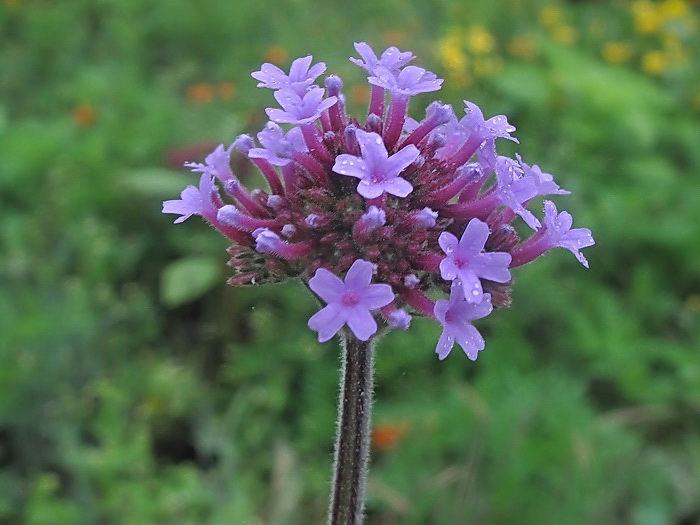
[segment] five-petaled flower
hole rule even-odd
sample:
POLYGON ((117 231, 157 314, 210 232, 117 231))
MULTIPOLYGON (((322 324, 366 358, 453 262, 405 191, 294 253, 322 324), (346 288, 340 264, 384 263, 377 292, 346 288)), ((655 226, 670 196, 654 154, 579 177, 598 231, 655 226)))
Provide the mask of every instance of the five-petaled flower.
POLYGON ((436 352, 440 360, 446 359, 456 341, 462 347, 469 359, 476 360, 478 352, 484 349, 485 341, 476 328, 472 325, 471 321, 485 317, 493 311, 490 294, 484 294, 481 303, 466 302, 460 285, 456 283, 452 285, 452 290, 449 300, 441 299, 436 302, 434 309, 435 318, 442 324, 443 330, 436 347, 436 352))
POLYGON ((393 155, 389 157, 382 137, 376 133, 367 132, 358 129, 354 132, 362 153, 361 157, 345 154, 338 155, 332 170, 339 174, 360 178, 357 188, 358 193, 368 199, 377 198, 385 192, 400 197, 405 197, 413 190, 413 186, 404 178, 398 176, 402 171, 415 161, 419 154, 419 150, 414 145, 408 145, 393 155))
POLYGON ((511 261, 511 255, 507 253, 494 252, 484 253, 484 247, 489 236, 489 226, 475 217, 468 224, 459 241, 453 234, 446 232, 440 234, 438 241, 446 256, 440 263, 440 271, 443 279, 452 281, 456 279, 462 289, 466 303, 478 303, 482 301, 483 291, 480 279, 485 279, 500 283, 507 283, 511 278, 508 268, 511 261))
POLYGON ((373 269, 373 263, 358 259, 352 265, 348 271, 344 281, 339 278, 329 271, 320 267, 309 281, 309 287, 328 304, 310 318, 308 324, 309 328, 318 332, 319 342, 329 341, 345 324, 359 340, 366 341, 377 332, 377 324, 370 311, 375 310, 387 305, 395 298, 390 285, 384 284, 371 284, 373 269))

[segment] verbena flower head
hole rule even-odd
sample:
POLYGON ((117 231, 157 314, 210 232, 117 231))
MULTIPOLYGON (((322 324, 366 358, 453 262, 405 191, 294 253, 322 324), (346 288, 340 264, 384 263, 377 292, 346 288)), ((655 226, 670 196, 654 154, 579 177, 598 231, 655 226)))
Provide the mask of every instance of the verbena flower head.
POLYGON ((550 175, 516 155, 515 159, 497 155, 497 139, 516 141, 514 128, 502 114, 486 119, 477 104, 465 100, 462 117, 452 107, 435 101, 429 105, 421 122, 407 117, 411 96, 440 89, 442 81, 431 72, 408 63, 415 57, 392 46, 378 56, 367 43, 356 43, 355 48, 361 58, 350 59, 366 71, 372 93, 366 118, 347 115, 342 93, 343 81, 333 74, 316 86, 325 64, 313 64, 310 56, 293 61, 289 74, 268 63, 252 76, 272 90, 279 107, 266 108, 270 121, 257 135, 259 146, 250 135, 241 135, 227 148, 221 145, 201 163, 186 164, 201 175, 199 187, 187 186, 179 200, 165 201, 162 212, 177 214, 176 223, 198 214, 232 241, 230 265, 235 270, 229 284, 242 285, 300 279, 326 304, 307 323, 323 343, 342 330, 363 341, 375 335, 381 325, 388 329, 408 329, 413 316, 433 318, 443 329, 435 350, 442 360, 457 342, 471 360, 485 347, 484 339, 471 323, 510 303, 511 269, 534 260, 556 246, 566 248, 584 265, 588 264, 580 250, 594 243, 591 232, 584 228, 572 229, 572 216, 545 200, 543 216, 538 217, 542 196, 565 194, 550 175), (266 180, 267 188, 247 190, 231 170, 231 155, 241 155, 254 164, 266 180), (530 232, 523 240, 518 231, 530 232))

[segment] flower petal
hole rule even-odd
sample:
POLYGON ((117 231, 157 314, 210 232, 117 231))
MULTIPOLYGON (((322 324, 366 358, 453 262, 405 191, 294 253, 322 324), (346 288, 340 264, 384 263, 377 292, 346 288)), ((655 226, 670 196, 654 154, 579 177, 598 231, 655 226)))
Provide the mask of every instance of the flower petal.
POLYGON ((345 291, 345 285, 341 279, 328 270, 320 267, 309 281, 309 286, 313 292, 320 296, 325 302, 330 303, 339 300, 345 291))
POLYGON ((348 326, 359 340, 366 341, 377 332, 377 324, 372 315, 368 310, 361 307, 357 307, 348 312, 347 319, 348 326))
POLYGON ((315 314, 310 318, 307 324, 310 329, 318 332, 318 338, 319 342, 325 342, 332 338, 342 327, 346 321, 343 308, 339 303, 331 303, 315 314))
POLYGON ((374 269, 374 265, 367 261, 358 258, 351 266, 346 275, 345 280, 345 286, 357 291, 361 289, 364 295, 364 288, 368 287, 371 281, 374 269))

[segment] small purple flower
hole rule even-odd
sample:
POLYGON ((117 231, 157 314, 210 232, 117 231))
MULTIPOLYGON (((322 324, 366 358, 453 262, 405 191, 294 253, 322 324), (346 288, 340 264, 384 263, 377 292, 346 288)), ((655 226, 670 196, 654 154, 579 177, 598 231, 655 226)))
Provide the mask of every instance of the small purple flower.
POLYGON ((415 58, 411 52, 402 52, 397 48, 392 46, 388 48, 382 53, 381 58, 378 58, 370 46, 366 42, 354 43, 355 48, 362 59, 350 58, 350 61, 363 68, 371 75, 375 75, 378 67, 384 68, 393 73, 398 73, 401 68, 415 58))
POLYGON ((274 96, 283 109, 273 108, 267 108, 266 112, 271 120, 278 123, 287 123, 296 125, 311 123, 318 119, 324 111, 334 105, 337 101, 337 97, 328 97, 323 99, 325 91, 323 88, 313 86, 302 97, 292 89, 284 88, 274 92, 274 96))
POLYGON ((289 75, 285 74, 281 69, 274 65, 269 63, 265 63, 261 66, 261 70, 251 74, 252 77, 260 81, 256 87, 264 87, 272 89, 280 89, 287 88, 302 96, 308 86, 310 86, 319 76, 325 72, 327 66, 322 62, 318 63, 311 67, 312 56, 307 56, 293 61, 290 67, 289 75))
POLYGON ((186 162, 185 166, 193 169, 190 171, 204 173, 215 177, 223 182, 230 180, 233 176, 230 165, 230 158, 231 152, 234 147, 235 141, 226 150, 222 143, 211 153, 205 159, 205 164, 190 162, 186 162))
POLYGON ((586 258, 580 253, 580 249, 594 245, 595 243, 590 229, 586 228, 581 228, 571 229, 573 221, 571 214, 565 211, 558 213, 556 206, 552 201, 544 201, 544 206, 545 216, 543 220, 544 224, 544 233, 543 237, 548 248, 559 246, 567 249, 572 252, 582 265, 588 268, 589 264, 586 258))
POLYGON ((484 247, 489 235, 489 225, 475 218, 469 222, 459 242, 454 235, 448 232, 441 233, 438 239, 439 244, 446 256, 440 263, 440 270, 442 278, 446 280, 458 280, 462 288, 465 300, 470 303, 479 303, 484 296, 480 278, 502 283, 508 282, 511 278, 508 268, 511 261, 511 255, 504 252, 492 252, 484 253, 484 247))
POLYGON ((522 217, 525 222, 534 230, 540 228, 540 222, 533 214, 522 205, 537 195, 537 181, 532 177, 524 176, 523 171, 515 160, 503 156, 499 156, 496 161, 495 169, 497 182, 497 187, 496 191, 500 202, 522 217))
POLYGON ((534 165, 530 166, 523 161, 520 155, 516 153, 516 157, 524 173, 525 177, 530 178, 534 183, 537 191, 536 195, 545 196, 543 195, 562 194, 570 194, 570 192, 561 188, 555 183, 552 175, 548 173, 544 173, 538 165, 534 165))
POLYGON ((355 134, 361 150, 361 157, 345 154, 338 155, 332 170, 339 174, 355 177, 361 179, 357 188, 358 193, 364 197, 370 199, 378 197, 385 192, 400 197, 406 197, 413 189, 412 185, 405 179, 397 175, 417 159, 419 151, 414 145, 408 145, 393 155, 389 157, 381 136, 376 133, 368 132, 358 129, 355 134))
POLYGON ((329 271, 320 267, 308 283, 311 289, 328 304, 309 319, 307 326, 318 333, 318 341, 324 342, 330 339, 346 324, 359 340, 366 341, 377 331, 377 324, 370 311, 386 306, 395 298, 390 285, 384 284, 370 284, 373 273, 373 264, 359 258, 352 265, 348 271, 344 281, 329 271))
POLYGON ((436 91, 440 89, 444 79, 439 79, 435 74, 422 68, 414 66, 407 66, 397 74, 385 68, 379 67, 375 68, 375 75, 368 78, 369 83, 383 88, 394 94, 413 96, 422 93, 436 91))
POLYGON ((493 311, 490 294, 484 294, 481 303, 470 303, 465 300, 459 285, 453 284, 449 300, 441 299, 436 301, 433 313, 444 329, 436 346, 436 352, 440 360, 445 359, 450 353, 456 341, 462 348, 470 360, 476 360, 479 351, 484 350, 485 342, 479 331, 469 322, 487 316, 493 311))
POLYGON ((295 152, 307 152, 308 148, 304 140, 301 130, 296 127, 292 128, 285 134, 281 127, 277 124, 273 122, 268 122, 263 130, 257 134, 258 139, 263 147, 259 148, 254 147, 249 149, 248 154, 249 158, 259 158, 267 160, 270 164, 278 166, 284 166, 290 163, 295 152))
POLYGON ((466 116, 463 119, 463 124, 469 127, 472 131, 480 134, 484 140, 488 139, 493 140, 496 138, 504 138, 517 143, 520 142, 516 138, 509 135, 517 129, 508 123, 507 118, 503 115, 498 115, 485 120, 481 109, 470 101, 464 100, 466 116))
POLYGON ((173 222, 177 224, 184 221, 193 215, 201 215, 211 222, 215 221, 218 209, 214 204, 214 198, 217 191, 211 175, 207 173, 202 173, 199 183, 199 188, 192 185, 187 186, 181 193, 181 198, 177 200, 168 200, 163 202, 162 213, 170 213, 182 215, 173 222))

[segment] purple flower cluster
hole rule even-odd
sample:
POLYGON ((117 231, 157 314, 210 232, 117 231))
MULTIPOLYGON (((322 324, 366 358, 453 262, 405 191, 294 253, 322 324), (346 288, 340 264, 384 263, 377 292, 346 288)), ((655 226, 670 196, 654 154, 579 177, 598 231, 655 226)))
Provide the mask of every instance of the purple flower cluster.
POLYGON ((572 216, 545 199, 542 219, 527 208, 537 197, 567 193, 537 166, 497 154, 496 138, 514 141, 514 128, 502 114, 486 119, 476 104, 466 101, 461 118, 448 104, 430 103, 421 122, 408 118, 408 105, 411 95, 439 90, 443 81, 433 73, 409 63, 416 57, 391 46, 378 57, 366 42, 354 45, 361 58, 350 60, 367 71, 372 93, 365 122, 347 115, 340 77, 329 75, 321 88, 314 81, 327 70, 324 63, 313 64, 310 56, 293 61, 288 74, 270 63, 251 75, 264 87, 272 89, 279 106, 265 110, 271 120, 257 136, 259 147, 251 136, 241 135, 226 149, 222 144, 201 163, 186 164, 201 175, 199 187, 187 186, 179 200, 164 201, 163 212, 177 214, 176 223, 198 214, 235 243, 229 250, 235 274, 228 282, 233 285, 259 284, 298 277, 327 304, 307 324, 325 342, 345 326, 363 342, 376 334, 380 318, 390 328, 408 329, 413 314, 433 318, 443 327, 435 352, 444 360, 456 341, 471 360, 484 348, 484 339, 471 323, 510 303, 511 269, 530 262, 556 246, 570 250, 585 267, 589 264, 579 250, 594 244, 590 229, 572 227, 572 216), (265 178, 270 190, 247 190, 231 170, 231 154, 235 152, 251 161, 265 178), (512 224, 519 218, 534 232, 522 240, 512 224))

